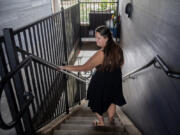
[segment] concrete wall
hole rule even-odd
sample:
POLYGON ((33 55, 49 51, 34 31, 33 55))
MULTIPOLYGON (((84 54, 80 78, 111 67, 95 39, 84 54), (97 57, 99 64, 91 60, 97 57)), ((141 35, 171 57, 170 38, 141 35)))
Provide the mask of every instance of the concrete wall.
MULTIPOLYGON (((120 0, 121 25, 121 29, 122 45, 124 50, 125 56, 125 64, 123 68, 123 75, 145 64, 157 54, 165 61, 169 68, 175 71, 180 72, 180 64, 179 60, 180 56, 180 1, 176 0, 130 0, 120 0), (133 8, 132 17, 128 18, 124 11, 125 11, 125 7, 128 2, 132 2, 133 8)), ((167 77, 165 73, 161 70, 155 68, 152 66, 147 69, 137 74, 137 78, 133 80, 130 79, 123 83, 124 87, 124 94, 128 104, 124 106, 123 109, 144 135, 179 135, 180 133, 180 80, 175 79, 167 77)))
POLYGON ((2 35, 2 32, 3 28, 7 27, 11 27, 16 29, 23 26, 35 21, 43 17, 45 17, 51 14, 52 12, 51 7, 51 0, 0 0, 0 35, 2 35))

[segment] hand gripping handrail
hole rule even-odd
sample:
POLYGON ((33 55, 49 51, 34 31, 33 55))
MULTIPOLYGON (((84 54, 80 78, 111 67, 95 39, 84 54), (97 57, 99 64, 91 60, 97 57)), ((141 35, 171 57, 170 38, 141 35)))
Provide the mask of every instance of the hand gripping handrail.
MULTIPOLYGON (((30 62, 34 61, 49 67, 50 68, 54 70, 56 70, 58 72, 61 72, 67 75, 77 79, 78 80, 83 82, 88 83, 85 78, 81 77, 80 77, 77 75, 71 72, 69 72, 62 70, 58 70, 58 71, 57 70, 58 66, 49 62, 46 61, 38 57, 31 55, 30 55, 22 61, 15 69, 10 72, 3 78, 2 79, 0 82, 0 98, 1 100, 2 93, 5 85, 18 71, 22 68, 27 66, 30 62)), ((10 129, 14 127, 19 120, 20 122, 20 120, 24 113, 26 111, 33 100, 33 96, 34 97, 30 92, 26 93, 25 92, 24 96, 29 97, 26 101, 27 102, 23 105, 22 109, 18 112, 17 117, 16 119, 8 123, 5 122, 2 117, 1 112, 1 107, 0 110, 0 125, 2 129, 10 129)))

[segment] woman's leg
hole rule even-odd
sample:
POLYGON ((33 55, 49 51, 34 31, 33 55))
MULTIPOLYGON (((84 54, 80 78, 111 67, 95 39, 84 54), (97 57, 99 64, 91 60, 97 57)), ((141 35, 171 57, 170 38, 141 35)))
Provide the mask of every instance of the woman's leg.
POLYGON ((115 104, 111 104, 108 109, 107 112, 108 112, 108 116, 109 122, 113 124, 114 122, 114 117, 116 110, 116 105, 115 104))
MULTIPOLYGON (((95 113, 98 120, 98 122, 94 124, 98 126, 104 126, 104 118, 103 118, 104 117, 98 114, 98 113, 95 113)), ((96 122, 96 121, 95 122, 96 122)))

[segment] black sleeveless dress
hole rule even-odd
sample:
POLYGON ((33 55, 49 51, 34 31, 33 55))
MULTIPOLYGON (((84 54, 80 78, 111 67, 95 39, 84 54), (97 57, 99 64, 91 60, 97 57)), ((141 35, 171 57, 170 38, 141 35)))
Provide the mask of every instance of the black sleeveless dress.
POLYGON ((88 89, 87 98, 89 100, 88 105, 91 109, 92 111, 97 113, 101 115, 105 112, 106 112, 111 103, 121 106, 127 103, 126 102, 123 95, 122 88, 122 76, 121 69, 119 68, 111 72, 104 72, 99 70, 100 66, 98 66, 94 74, 91 79, 88 89))

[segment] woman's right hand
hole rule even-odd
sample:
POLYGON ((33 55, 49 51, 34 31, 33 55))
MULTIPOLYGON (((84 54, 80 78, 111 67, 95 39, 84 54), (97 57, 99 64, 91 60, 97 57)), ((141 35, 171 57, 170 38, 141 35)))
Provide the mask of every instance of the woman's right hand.
POLYGON ((58 66, 56 70, 59 71, 65 69, 63 67, 65 66, 58 66))
POLYGON ((66 66, 59 66, 57 69, 58 71, 63 70, 70 70, 70 67, 66 66))

